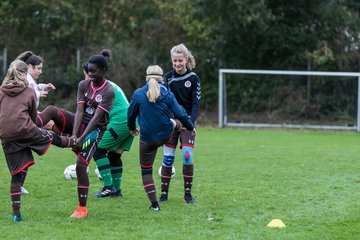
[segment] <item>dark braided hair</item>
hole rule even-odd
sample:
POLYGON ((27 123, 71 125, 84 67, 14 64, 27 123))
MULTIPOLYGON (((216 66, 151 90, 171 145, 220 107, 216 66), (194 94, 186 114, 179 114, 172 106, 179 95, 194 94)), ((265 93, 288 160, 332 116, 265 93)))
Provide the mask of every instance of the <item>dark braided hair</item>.
MULTIPOLYGON (((107 71, 109 67, 108 59, 110 60, 111 55, 111 51, 107 49, 103 49, 100 53, 101 54, 91 56, 86 65, 89 63, 94 64, 101 68, 103 68, 107 71)), ((86 71, 86 69, 84 67, 85 62, 83 65, 84 70, 86 71)))

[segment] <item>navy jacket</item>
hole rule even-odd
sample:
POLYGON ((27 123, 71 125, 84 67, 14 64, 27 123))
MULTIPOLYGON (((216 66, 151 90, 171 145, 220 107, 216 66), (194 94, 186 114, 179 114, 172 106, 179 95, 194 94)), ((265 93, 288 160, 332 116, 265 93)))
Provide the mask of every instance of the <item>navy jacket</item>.
POLYGON ((166 139, 172 134, 173 129, 173 125, 169 117, 173 114, 189 131, 194 130, 194 125, 185 110, 179 105, 174 96, 173 93, 161 84, 159 84, 161 92, 160 96, 155 103, 150 103, 146 95, 148 88, 148 84, 136 90, 133 94, 128 110, 128 127, 131 131, 136 129, 136 119, 138 116, 138 121, 140 128, 140 139, 147 142, 151 142, 166 139))

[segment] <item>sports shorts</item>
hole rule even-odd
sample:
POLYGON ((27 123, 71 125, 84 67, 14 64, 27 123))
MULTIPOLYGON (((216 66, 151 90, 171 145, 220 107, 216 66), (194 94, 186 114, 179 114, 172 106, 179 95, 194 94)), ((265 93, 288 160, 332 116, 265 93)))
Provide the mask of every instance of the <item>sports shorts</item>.
POLYGON ((147 142, 140 140, 140 164, 143 165, 148 166, 152 166, 156 156, 157 150, 158 148, 167 142, 168 142, 169 139, 165 139, 163 140, 152 142, 147 142))
POLYGON ((49 148, 53 140, 53 136, 47 131, 38 127, 37 129, 32 137, 28 138, 5 143, 2 144, 3 149, 8 167, 11 175, 13 176, 17 174, 26 168, 34 164, 35 163, 34 158, 32 152, 33 151, 39 155, 45 154, 49 148))
POLYGON ((125 151, 129 151, 133 142, 134 138, 131 134, 128 128, 126 123, 124 124, 118 124, 110 122, 107 126, 107 128, 103 135, 101 140, 98 145, 99 148, 112 151, 116 150, 121 149, 125 151))
MULTIPOLYGON (((76 148, 72 148, 72 151, 78 156, 78 160, 76 161, 81 161, 85 163, 87 165, 89 165, 92 158, 97 149, 98 145, 98 144, 101 140, 104 131, 98 128, 96 128, 92 131, 96 130, 100 132, 99 133, 96 139, 93 141, 91 143, 86 149, 86 150, 81 152, 76 148)), ((86 125, 84 125, 83 124, 80 135, 86 129, 86 125)))
POLYGON ((192 135, 192 131, 186 130, 182 131, 173 131, 173 132, 170 139, 165 145, 172 148, 176 148, 177 144, 180 138, 180 148, 182 148, 184 146, 188 146, 194 148, 195 143, 196 135, 192 135))

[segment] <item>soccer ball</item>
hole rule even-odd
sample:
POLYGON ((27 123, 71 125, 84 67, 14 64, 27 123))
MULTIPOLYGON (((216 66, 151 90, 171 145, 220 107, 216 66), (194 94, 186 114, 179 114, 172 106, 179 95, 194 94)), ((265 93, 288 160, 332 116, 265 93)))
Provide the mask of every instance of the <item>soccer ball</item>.
MULTIPOLYGON (((76 164, 72 164, 65 168, 64 173, 64 175, 65 179, 70 180, 77 179, 76 170, 76 164)), ((89 166, 88 168, 87 166, 87 174, 89 174, 90 170, 89 166)))
POLYGON ((77 178, 76 171, 76 164, 72 164, 74 165, 69 165, 69 166, 65 168, 64 173, 64 175, 65 179, 70 180, 75 179, 77 178))
MULTIPOLYGON (((175 178, 174 177, 176 173, 175 168, 176 167, 172 166, 172 171, 171 178, 175 178)), ((161 177, 161 175, 162 165, 161 165, 158 171, 159 176, 161 177)))
POLYGON ((102 180, 101 174, 100 173, 97 167, 96 167, 94 171, 95 171, 95 173, 99 180, 102 180))

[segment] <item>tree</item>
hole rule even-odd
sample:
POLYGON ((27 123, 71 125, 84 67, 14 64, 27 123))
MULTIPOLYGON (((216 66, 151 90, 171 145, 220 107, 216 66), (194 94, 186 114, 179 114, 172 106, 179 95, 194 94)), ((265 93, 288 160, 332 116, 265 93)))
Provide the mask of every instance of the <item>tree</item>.
MULTIPOLYGON (((335 71, 358 71, 359 63, 360 3, 354 0, 311 0, 299 1, 277 0, 231 0, 227 1, 217 0, 176 0, 172 1, 150 0, 106 0, 90 1, 64 0, 53 1, 43 0, 29 0, 25 2, 2 0, 0 4, 0 30, 2 34, 0 45, 8 48, 9 59, 13 59, 21 52, 29 49, 43 56, 46 61, 44 75, 47 80, 74 87, 83 74, 75 69, 75 58, 77 49, 81 51, 81 61, 85 61, 92 55, 100 52, 101 48, 109 48, 113 53, 112 67, 108 77, 120 85, 129 97, 135 89, 144 83, 146 67, 151 64, 159 64, 166 71, 171 69, 169 52, 172 46, 184 42, 192 52, 197 61, 196 71, 202 79, 202 107, 204 111, 213 110, 213 102, 217 102, 217 80, 219 68, 278 69, 306 70, 310 62, 312 70, 335 71)), ((266 96, 261 95, 263 89, 270 89, 269 83, 254 83, 255 91, 261 101, 266 101, 266 96)), ((234 92, 244 91, 234 86, 234 92)))

